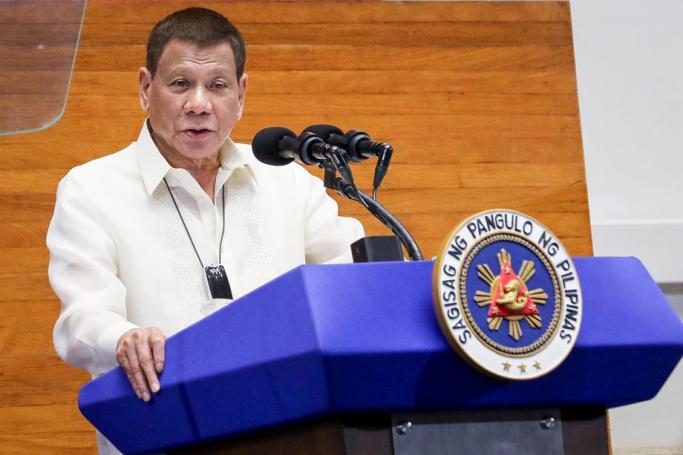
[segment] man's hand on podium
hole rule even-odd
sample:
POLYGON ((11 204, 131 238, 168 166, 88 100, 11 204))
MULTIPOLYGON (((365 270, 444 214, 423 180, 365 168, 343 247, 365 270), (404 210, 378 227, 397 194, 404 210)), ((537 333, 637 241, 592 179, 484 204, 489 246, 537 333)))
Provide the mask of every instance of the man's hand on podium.
POLYGON ((138 397, 146 402, 151 399, 151 392, 155 393, 159 391, 160 387, 158 375, 163 370, 164 362, 165 337, 159 329, 155 327, 128 330, 122 335, 118 342, 116 352, 117 360, 124 370, 130 382, 138 397))

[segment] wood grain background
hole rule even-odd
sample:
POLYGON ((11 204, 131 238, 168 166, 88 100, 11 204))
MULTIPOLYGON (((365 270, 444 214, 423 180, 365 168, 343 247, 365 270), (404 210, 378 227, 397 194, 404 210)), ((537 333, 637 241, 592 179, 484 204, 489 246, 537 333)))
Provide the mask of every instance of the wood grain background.
MULTIPOLYGON (((443 238, 464 216, 493 207, 508 207, 534 215, 556 233, 573 255, 591 255, 591 245, 568 2, 429 2, 247 2, 202 4, 221 11, 240 27, 247 41, 249 84, 245 117, 233 133, 234 140, 248 143, 255 132, 266 126, 281 125, 297 131, 312 123, 333 123, 344 129, 359 128, 395 146, 394 161, 378 198, 398 216, 417 238, 427 258, 434 255, 443 238)), ((136 138, 144 118, 137 99, 136 69, 144 64, 146 35, 153 24, 169 13, 184 6, 186 2, 89 1, 64 118, 44 132, 0 137, 0 315, 0 454, 95 454, 94 431, 76 410, 77 391, 89 376, 62 363, 52 349, 51 332, 60 305, 50 289, 46 273, 48 254, 43 242, 52 212, 57 181, 73 166, 122 148, 136 138)), ((14 24, 17 34, 31 35, 27 24, 60 19, 44 14, 39 0, 17 12, 8 10, 17 3, 1 3, 2 27, 14 24)), ((15 60, 2 61, 5 85, 0 95, 20 94, 36 75, 20 71, 16 62, 25 57, 17 38, 15 60)), ((44 71, 54 71, 56 82, 65 70, 56 64, 63 46, 57 39, 36 64, 44 71)), ((369 234, 386 234, 384 228, 354 205, 342 200, 341 212, 361 218, 369 234)), ((355 166, 356 178, 367 190, 373 165, 355 166)), ((50 99, 39 96, 32 100, 37 108, 50 99)), ((11 112, 11 97, 4 97, 3 110, 11 112)))

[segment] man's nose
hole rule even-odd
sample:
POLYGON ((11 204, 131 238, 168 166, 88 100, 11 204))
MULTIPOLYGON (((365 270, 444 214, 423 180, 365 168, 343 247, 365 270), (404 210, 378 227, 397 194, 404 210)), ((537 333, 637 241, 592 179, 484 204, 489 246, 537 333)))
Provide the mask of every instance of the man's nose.
POLYGON ((205 88, 201 86, 199 86, 188 92, 189 96, 186 101, 184 108, 186 114, 194 114, 196 115, 207 114, 211 112, 211 104, 209 94, 205 88))

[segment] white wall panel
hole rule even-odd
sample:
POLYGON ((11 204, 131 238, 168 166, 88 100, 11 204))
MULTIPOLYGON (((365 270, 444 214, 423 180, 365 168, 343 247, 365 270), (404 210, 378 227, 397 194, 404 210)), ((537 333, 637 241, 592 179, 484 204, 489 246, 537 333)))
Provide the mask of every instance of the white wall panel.
MULTIPOLYGON (((659 283, 683 283, 683 265, 679 259, 683 254, 683 0, 572 0, 571 4, 580 110, 594 249, 595 255, 632 255, 640 258, 659 283)), ((683 362, 676 369, 656 398, 647 402, 610 410, 613 445, 617 454, 640 454, 683 453, 683 362)), ((673 302, 679 294, 669 293, 669 299, 673 302)))
POLYGON ((683 282, 683 267, 678 259, 683 250, 683 2, 679 0, 573 0, 571 4, 580 110, 594 242, 595 255, 632 255, 640 257, 659 282, 683 282))

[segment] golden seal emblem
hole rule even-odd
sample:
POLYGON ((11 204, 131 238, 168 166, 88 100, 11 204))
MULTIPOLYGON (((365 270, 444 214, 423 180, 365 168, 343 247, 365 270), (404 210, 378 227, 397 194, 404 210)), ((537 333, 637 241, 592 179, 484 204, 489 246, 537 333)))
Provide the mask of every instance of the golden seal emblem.
POLYGON ((582 300, 578 276, 571 258, 556 236, 536 220, 522 213, 505 209, 498 209, 477 214, 463 221, 447 238, 434 266, 434 305, 441 328, 451 346, 467 361, 488 374, 505 379, 523 380, 536 378, 548 373, 561 364, 575 344, 581 320, 582 300))

